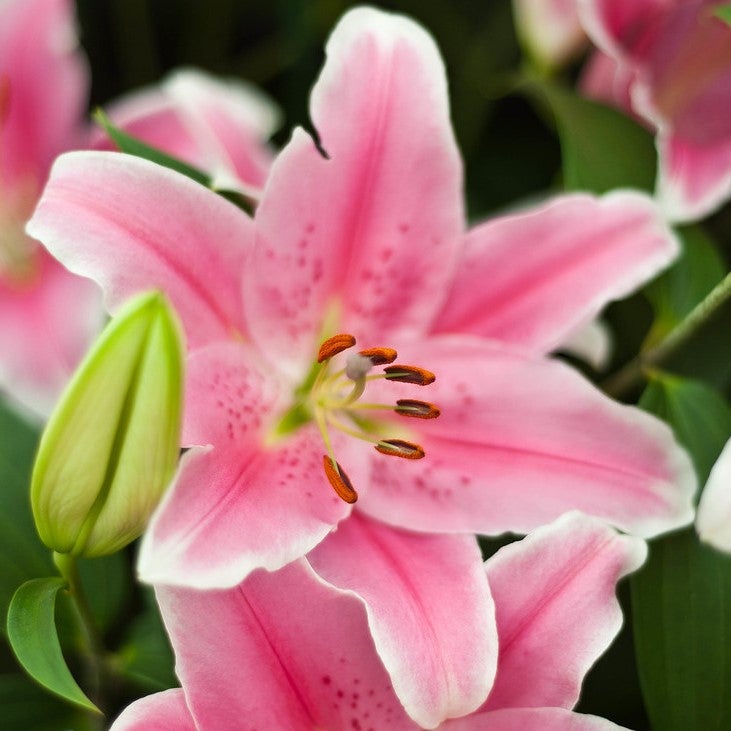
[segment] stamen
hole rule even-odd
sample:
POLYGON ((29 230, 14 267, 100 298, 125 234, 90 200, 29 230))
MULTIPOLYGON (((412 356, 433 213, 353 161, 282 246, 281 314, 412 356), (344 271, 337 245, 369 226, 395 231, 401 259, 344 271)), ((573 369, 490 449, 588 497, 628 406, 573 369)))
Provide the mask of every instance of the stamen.
POLYGON ((337 462, 332 459, 327 455, 323 455, 323 462, 324 470, 329 482, 339 497, 347 503, 352 504, 357 501, 358 496, 347 475, 337 462))
POLYGON ((404 365, 399 364, 386 367, 384 370, 386 379, 395 381, 420 385, 428 385, 434 382, 436 377, 433 373, 425 369, 416 366, 404 365))
POLYGON ((440 409, 433 404, 419 400, 405 399, 399 399, 395 408, 395 412, 401 415, 411 417, 425 419, 433 419, 439 417, 440 413, 440 409))
POLYGON ((374 448, 381 453, 388 455, 396 456, 408 459, 420 459, 424 457, 425 453, 422 447, 414 443, 399 439, 389 439, 385 440, 381 440, 374 448))
POLYGON ((398 356, 397 351, 391 348, 380 347, 361 350, 358 354, 369 359, 372 366, 377 366, 389 364, 394 362, 398 356))
POLYGON ((356 338, 349 334, 338 334, 325 340, 321 345, 319 350, 317 362, 322 363, 328 360, 347 349, 354 346, 356 342, 356 338))

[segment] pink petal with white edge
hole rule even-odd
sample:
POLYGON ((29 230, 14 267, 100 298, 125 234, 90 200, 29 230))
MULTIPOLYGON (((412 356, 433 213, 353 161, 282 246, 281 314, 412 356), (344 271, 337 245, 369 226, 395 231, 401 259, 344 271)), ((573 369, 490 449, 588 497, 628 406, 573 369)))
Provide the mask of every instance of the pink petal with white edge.
POLYGON ((201 71, 191 68, 175 71, 164 83, 165 91, 176 104, 186 121, 205 158, 205 169, 212 172, 214 187, 261 191, 273 159, 272 151, 265 144, 278 125, 280 115, 274 104, 261 92, 237 79, 220 80, 201 71))
POLYGON ((435 728, 443 719, 470 713, 483 703, 494 679, 497 656, 497 636, 494 624, 494 606, 481 564, 480 552, 473 536, 428 536, 403 532, 373 522, 356 514, 309 554, 308 559, 317 573, 325 580, 341 589, 351 590, 364 601, 375 646, 390 675, 395 692, 412 718, 424 728, 435 728))
POLYGON ((728 441, 711 472, 700 501, 697 514, 696 527, 702 541, 706 542, 720 550, 731 553, 731 441, 728 441))
POLYGON ((623 728, 603 718, 571 712, 561 708, 520 708, 516 709, 507 709, 476 714, 467 718, 454 720, 443 725, 443 731, 619 731, 623 728))
POLYGON ((641 539, 619 534, 602 522, 573 511, 548 526, 539 528, 521 541, 508 545, 487 561, 485 567, 495 602, 500 651, 497 678, 485 709, 554 706, 571 709, 578 700, 582 681, 587 671, 612 642, 622 625, 622 612, 615 596, 616 583, 625 575, 639 568, 646 558, 647 546, 641 539))
POLYGON ((601 518, 644 538, 687 524, 693 519, 692 499, 697 484, 691 461, 663 422, 633 407, 623 406, 606 397, 574 370, 553 359, 530 357, 505 345, 476 338, 445 337, 397 344, 401 362, 422 365, 436 373, 436 382, 415 396, 413 386, 388 382, 380 386, 376 399, 381 402, 402 398, 424 398, 441 407, 441 417, 431 420, 403 419, 399 422, 426 451, 425 459, 409 460, 373 455, 371 491, 359 504, 368 514, 390 524, 423 531, 495 533, 510 531, 525 533, 573 508, 601 518))
POLYGON ((253 224, 244 212, 218 195, 182 175, 142 159, 112 152, 75 152, 61 156, 54 165, 51 176, 27 230, 41 242, 72 271, 101 283, 108 306, 113 312, 126 298, 144 289, 157 288, 166 291, 183 322, 190 348, 243 332, 240 279, 253 237, 253 224))
POLYGON ((257 572, 240 586, 224 592, 203 592, 159 587, 156 594, 176 655, 176 667, 198 727, 203 731, 246 728, 310 731, 314 729, 360 729, 364 731, 417 731, 417 726, 409 720, 392 691, 391 682, 375 650, 362 603, 349 592, 342 592, 320 580, 304 560, 290 565, 274 573, 257 572))
MULTIPOLYGON (((177 477, 148 528, 140 551, 139 574, 144 581, 208 588, 233 586, 258 567, 273 570, 305 554, 327 535, 352 509, 334 493, 323 471, 324 443, 314 427, 306 427, 287 441, 266 447, 272 419, 278 412, 281 395, 274 379, 264 371, 249 347, 231 342, 213 344, 190 355, 188 366, 183 444, 210 444, 214 447, 195 447, 184 456, 177 477)), ((363 445, 336 433, 332 438, 338 457, 359 491, 368 488, 367 459, 363 445)))
POLYGON ((110 727, 110 731, 197 731, 197 727, 187 707, 183 690, 179 688, 174 688, 139 699, 125 709, 110 727))
POLYGON ((476 334, 518 344, 536 353, 549 352, 561 344, 574 331, 594 318, 608 302, 625 296, 650 279, 673 260, 679 252, 677 240, 650 199, 642 194, 620 191, 599 198, 587 195, 560 196, 536 209, 496 219, 476 227, 468 234, 465 250, 447 302, 435 325, 435 331, 476 334))
POLYGON ((256 216, 258 244, 254 265, 247 271, 247 315, 254 338, 284 361, 300 362, 310 357, 323 326, 323 314, 329 306, 341 317, 333 327, 350 332, 364 342, 388 345, 393 332, 422 332, 442 299, 462 233, 461 164, 450 126, 444 68, 431 37, 411 20, 368 8, 358 8, 345 14, 327 44, 327 62, 312 93, 311 115, 329 159, 324 160, 307 134, 299 129, 275 162, 256 216))
POLYGON ((86 104, 89 75, 86 59, 79 50, 73 14, 75 4, 70 0, 6 0, 0 4, 0 87, 7 83, 9 95, 6 115, 0 115, 0 184, 10 184, 27 176, 40 182, 44 179, 52 160, 56 155, 80 142, 80 123, 86 104))
POLYGON ((103 313, 99 289, 95 284, 72 275, 39 247, 33 256, 37 269, 29 282, 13 282, 0 277, 0 385, 11 398, 30 411, 33 416, 47 416, 94 336, 101 328, 103 313))
MULTIPOLYGON (((323 471, 323 448, 320 436, 313 430, 307 430, 277 449, 268 449, 251 442, 234 449, 194 446, 182 459, 178 474, 153 518, 142 542, 138 565, 139 577, 146 582, 208 589, 234 586, 258 567, 274 570, 304 555, 328 535, 335 525, 349 514, 351 507, 336 496, 323 471)), ((343 459, 348 473, 359 488, 368 483, 356 477, 360 474, 358 452, 335 440, 339 459, 343 459)))

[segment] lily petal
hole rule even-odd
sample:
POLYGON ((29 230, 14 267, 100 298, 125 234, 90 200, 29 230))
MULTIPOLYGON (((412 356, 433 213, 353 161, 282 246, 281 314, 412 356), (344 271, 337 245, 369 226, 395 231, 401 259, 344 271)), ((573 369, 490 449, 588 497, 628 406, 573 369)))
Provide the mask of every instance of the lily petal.
POLYGON ((157 590, 158 601, 176 654, 177 670, 199 729, 236 729, 244 718, 250 728, 310 731, 315 728, 392 729, 417 731, 396 700, 387 674, 374 649, 362 603, 351 592, 341 592, 319 579, 305 561, 296 562, 274 573, 257 572, 239 586, 227 591, 203 592, 163 587, 157 590))
MULTIPOLYGON (((140 553, 139 572, 142 579, 151 583, 167 583, 206 588, 228 587, 237 584, 255 568, 275 569, 307 553, 352 509, 333 492, 322 469, 323 440, 313 427, 305 427, 287 442, 273 448, 266 445, 270 414, 277 412, 280 396, 271 373, 264 373, 251 350, 238 342, 213 344, 190 355, 187 367, 186 408, 183 443, 214 446, 193 448, 183 457, 179 473, 147 530, 140 553)), ((358 491, 365 495, 368 486, 366 457, 361 445, 336 433, 332 440, 338 456, 358 491)))
POLYGON ((197 727, 188 709, 183 690, 179 688, 174 688, 139 699, 125 709, 110 727, 110 731, 197 731, 197 727))
POLYGON ((619 731, 623 728, 604 718, 571 712, 561 708, 512 708, 477 714, 468 718, 451 721, 443 726, 444 731, 619 731))
POLYGON ((428 536, 398 531, 355 514, 309 554, 308 559, 320 577, 340 588, 353 591, 364 601, 375 646, 391 677, 394 689, 410 716, 423 727, 433 728, 446 718, 471 713, 484 702, 494 677, 497 657, 497 636, 493 622, 494 607, 481 565, 479 550, 473 536, 428 536))
POLYGON ((546 353, 561 345, 576 329, 592 320, 608 302, 625 296, 650 279, 675 258, 680 250, 677 240, 650 199, 639 193, 620 191, 599 198, 587 195, 561 196, 535 209, 486 222, 470 231, 449 298, 435 325, 435 331, 472 333, 517 344, 536 353, 546 353))
POLYGON ((80 141, 81 121, 86 102, 89 79, 88 65, 78 46, 71 0, 6 0, 0 4, 0 87, 7 83, 8 100, 5 114, 0 114, 0 186, 28 178, 42 182, 54 157, 80 141))
MULTIPOLYGON (((579 509, 644 538, 687 524, 693 517, 692 499, 697 484, 691 461, 664 423, 636 408, 618 404, 601 393, 574 370, 555 360, 527 356, 504 345, 475 338, 443 337, 396 345, 402 360, 426 366, 438 376, 427 397, 441 408, 441 417, 427 421, 413 419, 406 425, 427 454, 424 460, 373 459, 372 488, 360 505, 368 514, 390 524, 418 530, 472 532, 492 534, 507 531, 525 533, 571 509, 579 509)), ((380 401, 406 397, 414 388, 391 382, 380 387, 380 401)))
POLYGON ((423 29, 408 19, 362 7, 346 13, 327 44, 327 62, 312 93, 311 115, 329 159, 324 159, 306 133, 299 129, 275 162, 256 216, 258 244, 255 260, 246 275, 247 315, 253 336, 284 362, 299 363, 312 356, 328 306, 339 318, 335 327, 374 345, 387 344, 393 332, 421 332, 443 296, 462 231, 461 164, 450 126, 444 68, 432 39, 423 29))
POLYGON ((166 292, 181 317, 191 349, 218 339, 225 339, 243 331, 240 278, 246 256, 253 239, 253 225, 245 213, 221 197, 180 174, 139 158, 109 152, 75 152, 61 156, 54 165, 49 182, 27 229, 73 272, 94 279, 102 286, 108 307, 113 311, 129 296, 144 289, 159 288, 166 292))
POLYGON ((495 600, 500 649, 497 679, 485 709, 554 706, 570 709, 577 703, 584 675, 611 643, 622 625, 622 612, 615 596, 615 587, 618 580, 641 566, 647 555, 647 545, 639 538, 621 535, 601 522, 573 511, 548 526, 539 528, 522 540, 504 547, 488 560, 485 567, 495 600))
POLYGON ((711 472, 699 504, 696 525, 700 538, 704 541, 723 551, 731 553, 731 441, 728 441, 711 472))
POLYGON ((28 283, 0 280, 0 386, 35 417, 47 416, 93 337, 100 329, 103 315, 100 292, 94 283, 80 279, 71 274, 39 247, 34 253, 37 270, 28 283))

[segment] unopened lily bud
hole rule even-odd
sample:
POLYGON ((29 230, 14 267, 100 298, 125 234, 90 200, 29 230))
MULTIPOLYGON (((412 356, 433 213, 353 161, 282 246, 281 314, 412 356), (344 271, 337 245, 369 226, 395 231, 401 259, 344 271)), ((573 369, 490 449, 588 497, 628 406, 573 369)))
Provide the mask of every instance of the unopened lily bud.
POLYGON ((180 325, 163 295, 153 292, 136 297, 114 317, 80 366, 60 400, 42 436, 32 476, 31 499, 36 526, 43 542, 56 552, 87 556, 100 556, 116 552, 140 535, 173 475, 179 454, 183 380, 183 350, 180 325))

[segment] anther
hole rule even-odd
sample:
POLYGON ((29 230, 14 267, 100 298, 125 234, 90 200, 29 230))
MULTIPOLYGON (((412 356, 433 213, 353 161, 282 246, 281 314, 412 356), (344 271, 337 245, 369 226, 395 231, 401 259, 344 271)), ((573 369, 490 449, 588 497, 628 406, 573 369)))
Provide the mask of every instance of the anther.
POLYGON ((337 334, 325 340, 321 345, 319 350, 317 362, 322 363, 326 361, 345 350, 354 346, 356 342, 356 338, 349 334, 337 334))
POLYGON ((324 470, 329 482, 339 497, 347 503, 352 504, 357 501, 358 496, 347 475, 337 462, 332 459, 327 455, 323 455, 323 462, 324 470))
POLYGON ((387 440, 382 440, 375 445, 375 449, 383 454, 401 457, 408 459, 420 459, 424 457, 425 453, 422 447, 414 443, 399 439, 389 439, 387 440))
POLYGON ((425 419, 433 419, 438 417, 441 413, 439 408, 433 404, 419 400, 405 399, 399 399, 396 403, 395 412, 401 415, 411 417, 425 419))
POLYGON ((388 366, 384 369, 386 379, 401 382, 422 385, 428 385, 434 382, 436 377, 433 373, 425 369, 415 366, 397 364, 388 366))
POLYGON ((359 355, 369 359, 373 367, 390 364, 394 362, 398 356, 397 351, 391 348, 380 347, 378 348, 372 348, 359 351, 359 355))

